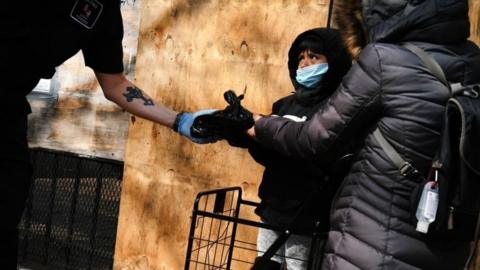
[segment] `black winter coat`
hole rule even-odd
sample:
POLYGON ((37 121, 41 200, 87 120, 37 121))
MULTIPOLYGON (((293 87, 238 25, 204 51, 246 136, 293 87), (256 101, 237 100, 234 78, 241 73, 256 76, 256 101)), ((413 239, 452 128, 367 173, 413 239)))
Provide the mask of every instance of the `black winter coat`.
MULTIPOLYGON (((313 229, 315 221, 320 221, 323 229, 328 231, 328 217, 331 203, 338 181, 326 181, 325 172, 331 176, 332 172, 322 169, 314 162, 293 158, 288 158, 259 144, 254 143, 249 146, 249 151, 253 158, 265 167, 258 194, 262 201, 256 212, 265 222, 281 227, 290 226, 297 213, 299 215, 292 227, 298 232, 305 233, 313 229)), ((351 57, 343 44, 339 31, 332 29, 319 28, 306 31, 298 36, 292 44, 289 54, 289 73, 295 89, 294 93, 275 102, 272 108, 272 114, 279 116, 295 116, 299 118, 308 119, 317 111, 321 104, 336 88, 351 66, 351 57), (317 38, 323 49, 322 53, 327 57, 329 64, 329 69, 317 89, 304 89, 295 79, 298 62, 298 56, 300 52, 298 45, 306 36, 317 38)))
POLYGON ((462 269, 468 253, 468 243, 438 243, 428 242, 421 233, 417 232, 411 218, 410 196, 418 183, 403 177, 386 155, 373 137, 372 132, 378 127, 403 158, 412 163, 425 174, 438 145, 444 110, 449 94, 449 90, 433 76, 416 55, 400 46, 401 42, 410 41, 427 51, 441 66, 450 82, 480 83, 480 49, 467 39, 469 31, 467 0, 381 1, 337 0, 337 17, 339 28, 348 33, 347 42, 351 47, 360 46, 367 40, 372 41, 362 51, 356 63, 344 78, 339 88, 308 122, 296 123, 280 118, 266 117, 256 122, 255 129, 257 138, 261 143, 286 155, 317 161, 327 166, 338 153, 338 146, 359 137, 362 142, 356 146, 359 153, 335 197, 330 219, 331 226, 323 261, 322 269, 363 269, 367 270, 388 269, 462 269), (369 37, 356 37, 351 35, 361 33, 367 28, 369 37))

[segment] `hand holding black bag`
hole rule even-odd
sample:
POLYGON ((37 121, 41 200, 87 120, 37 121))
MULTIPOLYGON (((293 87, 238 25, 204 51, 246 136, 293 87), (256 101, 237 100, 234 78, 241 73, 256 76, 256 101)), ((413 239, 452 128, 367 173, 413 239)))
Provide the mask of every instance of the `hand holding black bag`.
POLYGON ((233 90, 229 90, 224 93, 224 98, 229 105, 223 110, 220 110, 208 115, 203 115, 196 118, 191 128, 191 132, 192 136, 200 138, 212 136, 217 136, 228 141, 230 145, 238 147, 247 147, 251 139, 247 136, 246 131, 254 125, 253 114, 241 105, 241 101, 244 97, 244 95, 237 96, 233 90))

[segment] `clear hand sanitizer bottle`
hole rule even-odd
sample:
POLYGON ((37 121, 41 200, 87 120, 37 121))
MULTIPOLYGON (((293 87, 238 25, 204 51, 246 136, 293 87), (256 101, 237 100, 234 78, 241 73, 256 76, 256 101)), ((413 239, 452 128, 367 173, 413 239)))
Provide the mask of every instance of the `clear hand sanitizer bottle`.
POLYGON ((416 230, 423 233, 427 233, 429 225, 435 220, 436 214, 438 207, 439 198, 438 191, 438 185, 436 181, 431 181, 426 183, 423 189, 419 203, 416 212, 416 217, 418 221, 417 224, 416 230))

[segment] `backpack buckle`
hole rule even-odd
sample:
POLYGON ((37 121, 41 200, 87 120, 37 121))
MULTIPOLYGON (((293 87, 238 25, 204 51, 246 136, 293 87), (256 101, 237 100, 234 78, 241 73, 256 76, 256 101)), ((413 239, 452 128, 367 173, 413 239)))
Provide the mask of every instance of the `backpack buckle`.
POLYGON ((402 176, 408 177, 412 176, 416 178, 420 175, 419 174, 418 170, 413 167, 411 163, 407 162, 405 162, 400 168, 400 172, 402 176))
POLYGON ((480 86, 478 85, 476 85, 472 87, 467 95, 469 95, 471 97, 476 99, 479 98, 480 94, 480 86))

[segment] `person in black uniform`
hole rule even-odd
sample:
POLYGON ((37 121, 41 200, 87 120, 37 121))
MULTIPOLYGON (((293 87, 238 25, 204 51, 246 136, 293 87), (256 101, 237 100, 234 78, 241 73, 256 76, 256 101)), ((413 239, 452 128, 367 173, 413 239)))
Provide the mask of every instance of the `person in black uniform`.
POLYGON ((2 218, 0 225, 0 269, 4 270, 17 269, 17 226, 21 216, 30 183, 32 170, 30 165, 26 135, 27 131, 27 116, 31 111, 25 96, 35 87, 40 78, 51 78, 57 66, 81 50, 85 60, 85 65, 93 69, 106 98, 112 101, 130 113, 173 129, 196 143, 207 143, 216 140, 212 138, 197 139, 190 136, 190 127, 196 116, 212 112, 208 110, 191 113, 184 112, 178 113, 153 101, 150 97, 126 78, 123 73, 122 50, 123 27, 119 0, 53 0, 49 1, 5 1, 0 9, 0 73, 2 77, 0 88, 2 103, 0 107, 0 121, 4 128, 0 142, 0 211, 2 218))

